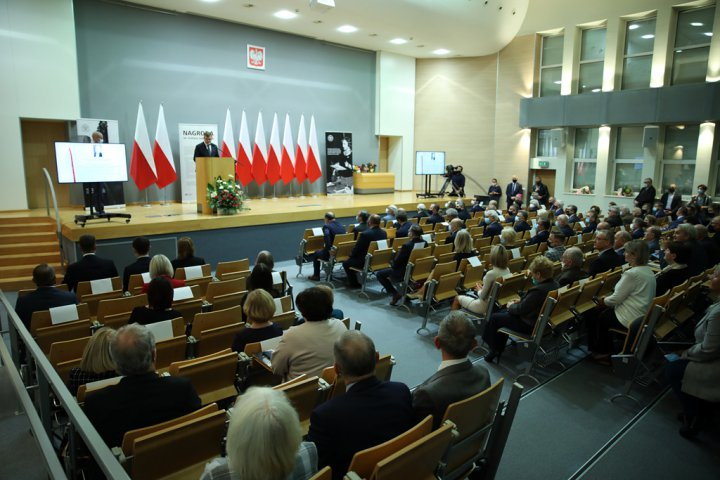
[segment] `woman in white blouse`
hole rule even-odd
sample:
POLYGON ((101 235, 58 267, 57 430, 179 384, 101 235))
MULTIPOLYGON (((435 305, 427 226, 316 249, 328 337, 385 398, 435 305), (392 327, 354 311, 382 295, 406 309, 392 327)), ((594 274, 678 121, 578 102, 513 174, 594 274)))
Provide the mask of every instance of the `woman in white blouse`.
POLYGON ((633 240, 625 244, 624 258, 630 267, 624 272, 616 285, 612 294, 599 300, 600 307, 607 307, 590 326, 588 341, 589 347, 593 354, 592 358, 604 364, 609 364, 609 359, 611 348, 611 336, 610 329, 619 327, 629 329, 634 321, 645 315, 655 297, 656 289, 656 280, 653 272, 647 265, 649 257, 649 250, 647 244, 641 240, 633 240))
POLYGON ((456 296, 451 307, 454 310, 464 308, 476 314, 485 315, 488 309, 490 292, 496 280, 512 273, 507 269, 509 258, 508 251, 503 245, 496 245, 492 247, 490 254, 490 261, 493 268, 485 274, 482 284, 478 283, 475 288, 478 292, 478 298, 465 295, 456 296))

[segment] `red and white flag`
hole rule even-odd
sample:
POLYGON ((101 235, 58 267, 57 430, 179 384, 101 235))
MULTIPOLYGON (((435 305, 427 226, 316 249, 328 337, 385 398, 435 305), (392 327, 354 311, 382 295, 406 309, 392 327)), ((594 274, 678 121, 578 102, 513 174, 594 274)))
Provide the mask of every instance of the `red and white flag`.
POLYGON ((306 168, 307 140, 304 124, 304 115, 301 115, 300 123, 298 132, 295 159, 295 174, 299 183, 303 183, 307 177, 306 168))
POLYGON ((251 147, 245 111, 242 111, 241 123, 238 141, 238 152, 237 161, 235 169, 236 178, 245 186, 249 184, 253 179, 252 170, 252 160, 251 147))
POLYGON ((252 160, 252 167, 253 177, 258 185, 262 185, 266 180, 267 158, 267 149, 261 112, 259 112, 253 149, 252 160))
POLYGON ((141 102, 138 109, 134 141, 131 159, 130 174, 139 189, 143 190, 153 184, 157 181, 157 175, 143 110, 141 102))
POLYGON ((224 130, 221 149, 220 153, 220 157, 229 157, 234 159, 236 158, 235 149, 235 144, 233 136, 233 132, 232 128, 230 111, 228 107, 226 115, 224 130))
POLYGON ((274 114, 267 159, 267 180, 270 185, 274 185, 281 179, 280 161, 281 149, 280 145, 278 121, 277 114, 274 114))
POLYGON ((289 114, 286 114, 283 137, 281 160, 281 177, 285 185, 289 184, 295 176, 295 160, 289 114))
POLYGON ((307 153, 307 176, 310 183, 315 182, 318 178, 322 177, 322 171, 319 160, 320 158, 314 116, 311 116, 309 135, 309 143, 307 153))
POLYGON ((172 152, 170 145, 164 114, 164 110, 161 104, 159 110, 153 153, 154 158, 157 171, 157 184, 159 188, 163 188, 172 183, 177 179, 177 175, 172 152))

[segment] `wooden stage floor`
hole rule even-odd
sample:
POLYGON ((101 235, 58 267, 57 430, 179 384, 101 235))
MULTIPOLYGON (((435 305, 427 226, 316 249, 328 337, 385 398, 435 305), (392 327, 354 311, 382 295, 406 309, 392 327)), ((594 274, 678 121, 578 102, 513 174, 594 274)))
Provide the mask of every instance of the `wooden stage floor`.
MULTIPOLYGON (((387 194, 324 196, 298 198, 252 199, 246 201, 246 206, 250 209, 231 216, 220 216, 197 214, 195 204, 184 204, 176 203, 165 205, 154 204, 150 207, 134 206, 116 210, 107 210, 108 213, 132 213, 132 221, 127 225, 124 219, 100 220, 89 222, 84 228, 74 223, 74 216, 83 213, 79 208, 60 208, 63 236, 75 242, 84 233, 92 233, 99 240, 163 234, 261 225, 275 223, 283 223, 316 220, 320 221, 326 211, 333 211, 338 218, 355 216, 359 210, 365 209, 372 213, 383 212, 388 205, 393 204, 413 212, 419 202, 428 205, 440 199, 416 199, 416 192, 396 192, 387 194)), ((0 217, 23 217, 46 216, 46 209, 34 209, 29 211, 0 213, 0 217)))

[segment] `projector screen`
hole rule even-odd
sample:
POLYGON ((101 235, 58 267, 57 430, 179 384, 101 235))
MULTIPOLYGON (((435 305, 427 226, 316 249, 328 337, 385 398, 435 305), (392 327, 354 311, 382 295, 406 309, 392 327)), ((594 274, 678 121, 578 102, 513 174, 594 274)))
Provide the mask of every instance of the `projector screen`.
POLYGON ((125 144, 83 143, 55 142, 55 148, 58 182, 62 184, 92 182, 123 182, 128 180, 127 172, 125 144))
POLYGON ((417 151, 416 154, 416 175, 440 175, 445 173, 445 152, 417 151))

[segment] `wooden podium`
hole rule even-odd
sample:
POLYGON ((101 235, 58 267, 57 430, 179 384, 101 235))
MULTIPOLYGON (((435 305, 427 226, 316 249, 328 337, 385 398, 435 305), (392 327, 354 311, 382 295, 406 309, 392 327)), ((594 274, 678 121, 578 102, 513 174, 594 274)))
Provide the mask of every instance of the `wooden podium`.
POLYGON ((212 214, 212 209, 209 205, 207 197, 207 184, 209 183, 214 185, 215 179, 219 176, 226 180, 231 174, 234 178, 235 172, 235 168, 234 159, 229 157, 196 157, 195 161, 196 165, 196 184, 197 206, 197 212, 204 214, 212 214))

